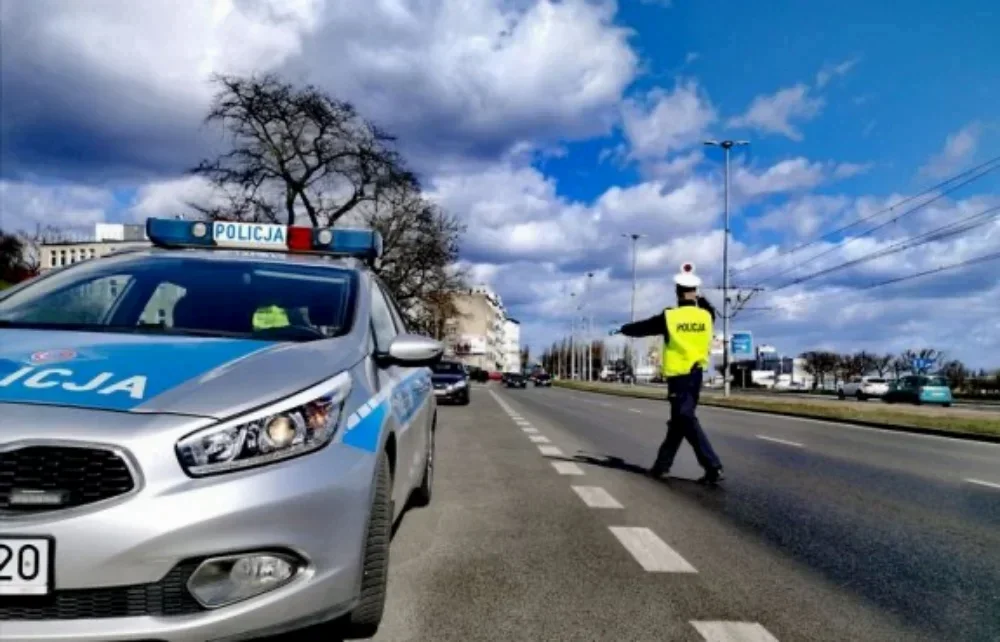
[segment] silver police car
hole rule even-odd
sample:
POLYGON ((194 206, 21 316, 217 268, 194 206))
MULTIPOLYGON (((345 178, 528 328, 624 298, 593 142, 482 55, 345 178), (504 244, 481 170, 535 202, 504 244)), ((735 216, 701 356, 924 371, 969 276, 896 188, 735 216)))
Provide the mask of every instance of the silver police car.
POLYGON ((309 628, 331 636, 368 637, 375 633, 384 610, 391 528, 406 506, 426 504, 431 496, 436 415, 430 367, 442 357, 441 343, 409 332, 396 304, 368 266, 381 252, 381 237, 370 231, 159 219, 146 223, 153 248, 118 253, 56 270, 0 294, 0 639, 7 641, 238 641, 309 628))

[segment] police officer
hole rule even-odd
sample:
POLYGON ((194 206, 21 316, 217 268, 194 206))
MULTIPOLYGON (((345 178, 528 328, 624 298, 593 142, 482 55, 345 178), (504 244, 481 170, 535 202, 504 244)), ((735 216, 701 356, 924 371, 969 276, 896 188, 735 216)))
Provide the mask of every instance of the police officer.
POLYGON ((723 468, 696 416, 696 412, 704 371, 708 366, 713 334, 713 323, 716 315, 714 307, 697 293, 702 281, 694 272, 694 264, 684 263, 674 279, 678 305, 652 317, 624 325, 613 333, 631 337, 664 336, 661 372, 668 384, 668 397, 671 407, 666 436, 649 473, 655 477, 661 477, 669 472, 681 442, 685 439, 690 443, 705 474, 698 482, 715 483, 723 479, 723 468))

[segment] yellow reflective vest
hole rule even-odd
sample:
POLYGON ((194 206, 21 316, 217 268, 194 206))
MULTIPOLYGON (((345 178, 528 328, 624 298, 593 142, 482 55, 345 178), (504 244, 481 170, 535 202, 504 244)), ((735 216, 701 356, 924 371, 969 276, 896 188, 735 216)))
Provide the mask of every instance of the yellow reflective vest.
POLYGON ((254 330, 263 330, 289 326, 290 322, 286 311, 280 307, 273 305, 258 308, 253 315, 252 322, 254 330))
POLYGON ((665 320, 668 333, 668 339, 664 346, 661 364, 661 372, 664 377, 670 377, 689 374, 694 366, 698 365, 704 370, 708 369, 713 331, 712 315, 698 306, 690 305, 665 310, 665 320))

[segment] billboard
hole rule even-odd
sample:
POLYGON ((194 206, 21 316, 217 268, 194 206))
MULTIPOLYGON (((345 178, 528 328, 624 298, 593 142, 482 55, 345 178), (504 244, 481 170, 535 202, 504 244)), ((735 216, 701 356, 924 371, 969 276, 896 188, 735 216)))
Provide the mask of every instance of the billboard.
POLYGON ((762 344, 757 348, 758 354, 775 354, 778 352, 774 346, 762 344))
POLYGON ((486 340, 485 336, 479 335, 472 335, 464 334, 459 336, 454 346, 454 353, 459 356, 474 355, 486 355, 486 340))
POLYGON ((713 337, 710 354, 715 355, 723 355, 724 349, 724 338, 722 334, 717 334, 713 337))
POLYGON ((753 359, 754 355, 752 334, 749 332, 734 332, 730 339, 730 354, 733 359, 753 359))

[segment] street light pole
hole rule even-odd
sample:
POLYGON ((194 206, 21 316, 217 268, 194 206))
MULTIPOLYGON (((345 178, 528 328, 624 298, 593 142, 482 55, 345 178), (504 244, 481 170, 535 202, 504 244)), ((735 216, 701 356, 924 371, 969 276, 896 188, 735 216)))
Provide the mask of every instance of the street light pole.
POLYGON ((594 276, 594 272, 587 272, 586 290, 587 294, 585 306, 587 311, 586 320, 586 342, 585 346, 586 356, 586 381, 592 381, 593 354, 592 352, 593 336, 593 317, 592 308, 590 304, 590 297, 592 290, 592 280, 594 276))
MULTIPOLYGON (((631 293, 630 316, 630 323, 635 322, 636 275, 637 245, 638 240, 646 235, 634 233, 628 234, 624 233, 620 235, 625 238, 631 239, 631 262, 632 278, 631 293)), ((628 349, 629 357, 625 367, 632 366, 634 376, 635 362, 634 340, 630 337, 628 341, 628 349)))
POLYGON ((730 379, 729 375, 730 365, 729 310, 729 283, 728 250, 730 231, 730 152, 733 147, 745 146, 749 145, 749 141, 738 141, 726 140, 720 141, 705 141, 705 145, 722 147, 725 154, 725 200, 724 229, 723 264, 723 310, 722 314, 723 322, 723 361, 724 397, 730 396, 730 379))
POLYGON ((571 300, 571 313, 571 324, 570 347, 570 375, 569 377, 571 380, 575 378, 576 370, 576 311, 572 303, 576 296, 575 292, 570 294, 571 300))

